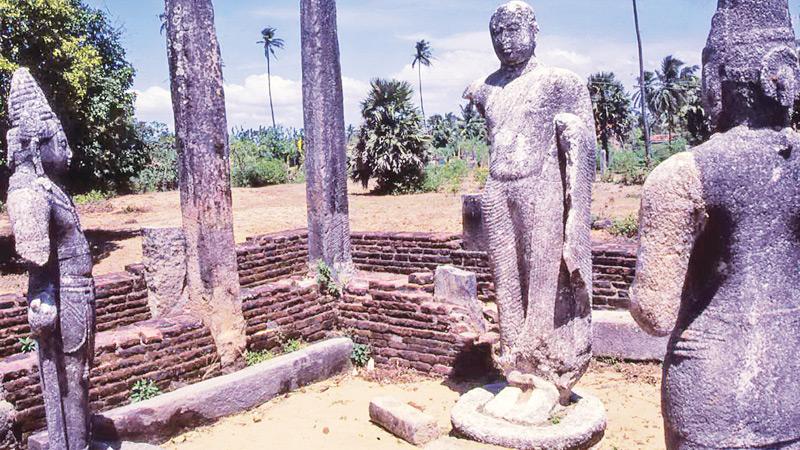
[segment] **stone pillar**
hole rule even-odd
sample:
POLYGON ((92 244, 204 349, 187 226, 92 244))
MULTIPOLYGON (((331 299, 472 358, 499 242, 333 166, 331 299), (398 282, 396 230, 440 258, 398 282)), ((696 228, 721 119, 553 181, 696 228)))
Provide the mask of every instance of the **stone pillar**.
POLYGON ((182 313, 186 307, 188 296, 186 289, 187 272, 185 239, 182 228, 143 228, 142 233, 142 247, 144 274, 148 290, 148 304, 153 318, 161 317, 174 313, 182 313))
POLYGON ((303 67, 303 96, 306 157, 309 259, 312 264, 322 259, 338 273, 352 271, 347 189, 347 161, 343 106, 342 82, 336 16, 336 5, 334 0, 301 0, 302 63, 303 67))
POLYGON ((474 251, 486 251, 486 237, 485 233, 482 209, 482 198, 481 194, 466 194, 462 196, 462 239, 465 250, 474 251))
POLYGON ((228 136, 220 52, 215 30, 213 5, 210 0, 166 0, 168 51, 180 176, 181 205, 186 243, 187 283, 189 298, 186 310, 201 318, 211 331, 224 368, 233 365, 246 346, 245 324, 239 297, 239 285, 233 229, 228 136))
POLYGON ((485 321, 483 317, 483 305, 478 298, 477 289, 477 278, 475 273, 467 271, 451 266, 438 266, 435 272, 434 281, 434 296, 437 301, 448 304, 458 306, 468 318, 467 322, 476 333, 481 334, 486 331, 485 321))

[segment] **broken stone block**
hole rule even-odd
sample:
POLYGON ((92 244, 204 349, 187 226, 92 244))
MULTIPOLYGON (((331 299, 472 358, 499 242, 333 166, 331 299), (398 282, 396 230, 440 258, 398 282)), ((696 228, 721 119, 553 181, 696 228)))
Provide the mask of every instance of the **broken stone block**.
POLYGON ((440 436, 440 431, 434 417, 392 397, 379 397, 372 400, 369 407, 369 413, 372 421, 393 434, 414 445, 423 445, 436 439, 440 436))
POLYGON ((482 333, 486 331, 485 322, 483 316, 483 305, 478 298, 477 293, 477 280, 475 274, 452 266, 438 266, 434 278, 434 297, 440 302, 457 306, 470 318, 471 324, 478 332, 482 333))
POLYGON ((464 249, 471 251, 486 251, 486 235, 483 218, 481 194, 466 194, 462 196, 462 238, 464 249))
POLYGON ((148 303, 153 317, 157 318, 178 310, 184 306, 188 297, 186 289, 186 250, 184 234, 182 228, 143 228, 142 233, 142 247, 144 272, 148 290, 148 303))

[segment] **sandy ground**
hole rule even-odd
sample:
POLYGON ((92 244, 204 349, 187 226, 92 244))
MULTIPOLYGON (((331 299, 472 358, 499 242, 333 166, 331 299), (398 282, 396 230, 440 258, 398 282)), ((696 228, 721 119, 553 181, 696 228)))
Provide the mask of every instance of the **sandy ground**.
MULTIPOLYGON (((118 197, 104 202, 79 207, 82 224, 92 244, 95 260, 94 275, 124 270, 125 265, 141 261, 141 241, 137 234, 142 227, 181 226, 179 194, 175 191, 118 197)), ((355 231, 392 231, 461 232, 461 194, 438 193, 397 196, 373 196, 355 183, 348 187, 350 194, 351 229, 355 231)), ((251 189, 233 189, 234 215, 234 231, 237 242, 242 242, 249 236, 306 227, 305 184, 294 184, 251 189)), ((638 211, 640 188, 598 183, 594 188, 593 215, 603 218, 625 217, 638 211)), ((15 259, 7 213, 0 214, 0 293, 21 292, 25 290, 26 278, 20 265, 9 263, 15 259)), ((595 232, 595 239, 609 238, 602 232, 595 232)))
MULTIPOLYGON (((449 412, 461 393, 479 384, 475 383, 458 383, 418 377, 410 382, 401 383, 396 380, 382 383, 355 376, 345 376, 320 383, 276 399, 250 412, 224 419, 212 426, 194 430, 173 439, 162 446, 167 450, 258 450, 265 448, 345 450, 356 449, 410 449, 415 448, 369 422, 368 406, 371 399, 377 396, 390 395, 419 407, 436 418, 444 435, 450 432, 449 412)), ((608 426, 605 437, 598 448, 606 450, 648 450, 664 447, 659 397, 660 366, 594 362, 578 386, 601 399, 607 408, 608 426)), ((458 449, 484 449, 488 447, 448 436, 449 444, 458 449)))

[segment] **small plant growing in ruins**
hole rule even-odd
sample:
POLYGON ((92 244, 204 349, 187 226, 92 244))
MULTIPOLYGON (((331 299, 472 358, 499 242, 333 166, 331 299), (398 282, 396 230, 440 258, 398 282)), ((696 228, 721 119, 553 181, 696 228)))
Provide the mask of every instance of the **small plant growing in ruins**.
POLYGON ((367 344, 363 344, 355 343, 351 355, 351 360, 353 364, 357 367, 365 367, 368 363, 371 357, 371 347, 367 344))
POLYGON ((131 403, 135 403, 147 400, 155 397, 161 394, 160 389, 154 381, 149 379, 135 381, 130 393, 130 399, 131 403))
POLYGON ((324 294, 329 295, 335 298, 339 298, 341 295, 341 288, 337 285, 332 268, 326 264, 323 260, 319 260, 317 264, 317 283, 320 289, 324 294))
POLYGON ((300 339, 288 339, 282 343, 282 349, 284 353, 289 353, 297 351, 303 348, 306 344, 300 339))
POLYGON ((268 350, 254 351, 245 350, 244 355, 245 361, 247 366, 251 366, 256 365, 274 358, 275 354, 268 350))
POLYGON ((561 421, 562 420, 558 417, 555 416, 551 418, 550 421, 552 425, 558 425, 561 421))
POLYGON ((37 345, 36 341, 29 337, 25 337, 19 339, 20 348, 23 353, 29 353, 33 352, 37 349, 37 345))
POLYGON ((632 238, 638 234, 638 218, 634 213, 622 219, 614 219, 612 225, 608 230, 612 235, 623 237, 632 238))

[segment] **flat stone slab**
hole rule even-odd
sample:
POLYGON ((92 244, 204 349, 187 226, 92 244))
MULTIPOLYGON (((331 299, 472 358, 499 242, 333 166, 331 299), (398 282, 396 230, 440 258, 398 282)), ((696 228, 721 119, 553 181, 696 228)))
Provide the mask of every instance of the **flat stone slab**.
MULTIPOLYGON (((163 450, 162 448, 154 445, 130 442, 93 442, 89 450, 163 450)), ((30 437, 28 441, 28 450, 50 450, 46 432, 42 432, 30 437)))
POLYGON ((94 434, 97 439, 112 441, 121 441, 125 440, 158 444, 167 440, 184 430, 211 423, 220 418, 241 413, 257 407, 282 394, 351 370, 350 357, 353 345, 352 340, 345 338, 337 338, 310 345, 306 348, 245 369, 237 372, 198 383, 158 396, 152 399, 108 411, 93 417, 94 434))
POLYGON ((451 411, 451 419, 454 429, 462 435, 479 442, 510 448, 532 450, 563 450, 590 449, 602 440, 606 426, 606 414, 604 406, 597 398, 583 394, 578 391, 573 392, 573 404, 566 408, 562 414, 557 415, 558 419, 541 425, 522 425, 493 417, 483 412, 484 406, 492 400, 506 385, 498 384, 472 390, 463 395, 451 411))
POLYGON ((370 419, 391 433, 414 445, 423 445, 437 439, 441 433, 436 422, 435 418, 393 397, 379 397, 372 400, 369 407, 370 419))
POLYGON ((624 360, 637 361, 663 361, 665 356, 669 337, 655 337, 648 334, 638 326, 628 311, 592 311, 593 342, 591 347, 594 357, 610 357, 624 360))

